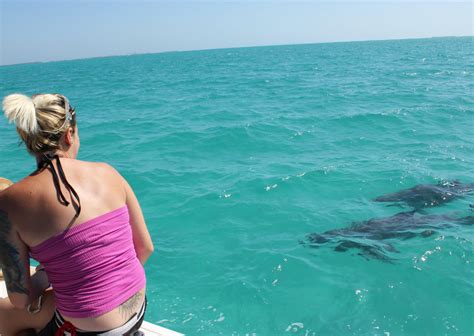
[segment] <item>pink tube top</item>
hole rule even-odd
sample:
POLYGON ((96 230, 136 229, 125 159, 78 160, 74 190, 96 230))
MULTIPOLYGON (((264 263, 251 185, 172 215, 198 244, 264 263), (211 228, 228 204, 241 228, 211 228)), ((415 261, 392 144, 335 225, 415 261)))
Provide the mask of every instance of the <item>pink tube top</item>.
POLYGON ((57 308, 61 314, 67 317, 79 318, 96 317, 107 313, 120 305, 146 285, 145 272, 136 255, 134 247, 127 205, 111 212, 99 216, 69 229, 50 238, 36 246, 30 248, 31 256, 44 265, 55 294, 57 308))

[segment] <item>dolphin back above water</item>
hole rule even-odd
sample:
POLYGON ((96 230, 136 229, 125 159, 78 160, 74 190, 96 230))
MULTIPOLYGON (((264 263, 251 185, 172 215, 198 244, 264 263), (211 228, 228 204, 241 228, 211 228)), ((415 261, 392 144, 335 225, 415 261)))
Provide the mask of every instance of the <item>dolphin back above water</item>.
POLYGON ((474 191, 474 183, 468 183, 464 184, 456 180, 452 181, 447 181, 441 182, 435 185, 425 184, 418 185, 409 189, 405 189, 397 192, 380 196, 374 199, 374 201, 379 202, 403 203, 415 209, 421 209, 427 207, 431 207, 440 205, 461 197, 473 191, 474 191))

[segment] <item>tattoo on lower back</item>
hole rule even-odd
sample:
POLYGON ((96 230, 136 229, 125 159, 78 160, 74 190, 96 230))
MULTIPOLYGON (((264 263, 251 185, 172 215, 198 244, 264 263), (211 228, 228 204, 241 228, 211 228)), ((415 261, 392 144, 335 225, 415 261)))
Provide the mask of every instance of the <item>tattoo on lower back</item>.
POLYGON ((138 292, 121 305, 119 306, 119 310, 121 314, 124 318, 129 318, 135 313, 136 313, 140 306, 143 300, 143 294, 140 292, 138 292))
POLYGON ((25 286, 25 275, 24 268, 19 258, 20 254, 17 248, 7 239, 11 229, 11 224, 8 218, 8 214, 4 211, 0 209, 0 268, 2 269, 7 289, 9 292, 16 293, 29 294, 28 290, 25 286))

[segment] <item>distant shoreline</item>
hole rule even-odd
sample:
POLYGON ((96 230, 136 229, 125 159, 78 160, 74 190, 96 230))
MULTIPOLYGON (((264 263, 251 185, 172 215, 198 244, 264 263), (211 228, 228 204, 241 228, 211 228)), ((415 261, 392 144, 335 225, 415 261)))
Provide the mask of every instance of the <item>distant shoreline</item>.
POLYGON ((455 38, 474 38, 474 35, 452 36, 449 36, 417 37, 409 38, 377 39, 373 40, 351 40, 339 41, 319 42, 297 43, 261 45, 242 46, 215 48, 184 50, 172 50, 153 52, 149 52, 126 54, 110 55, 94 56, 82 58, 77 58, 58 60, 36 61, 20 63, 0 64, 0 68, 7 67, 40 64, 63 62, 95 59, 119 57, 132 56, 149 55, 173 53, 197 52, 201 51, 224 50, 228 50, 248 48, 277 47, 291 46, 306 45, 348 43, 355 43, 374 42, 395 41, 418 40, 434 39, 455 38))

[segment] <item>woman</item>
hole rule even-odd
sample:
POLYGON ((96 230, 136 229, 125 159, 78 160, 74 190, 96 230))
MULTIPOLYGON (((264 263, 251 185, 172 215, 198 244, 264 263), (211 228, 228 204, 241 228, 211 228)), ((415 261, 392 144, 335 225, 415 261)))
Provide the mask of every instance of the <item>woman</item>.
MULTIPOLYGON (((15 93, 4 98, 3 106, 6 117, 16 124, 18 133, 31 154, 35 157, 38 169, 0 194, 0 243, 7 247, 8 253, 1 253, 0 266, 3 270, 10 301, 18 310, 27 308, 30 313, 49 314, 50 321, 44 327, 33 326, 40 335, 62 335, 64 331, 81 335, 131 335, 141 326, 146 305, 145 292, 146 281, 143 266, 153 251, 153 245, 138 202, 130 186, 120 174, 107 164, 81 161, 76 159, 80 144, 75 111, 65 96, 58 94, 47 94, 35 95, 31 98, 15 93), (44 272, 32 278, 29 272, 29 255, 44 265, 44 272), (45 291, 51 282, 53 291, 45 291)), ((21 328, 31 328, 26 321, 21 328)), ((0 333, 9 326, 0 326, 0 333)), ((8 329, 12 334, 17 330, 8 329)))

